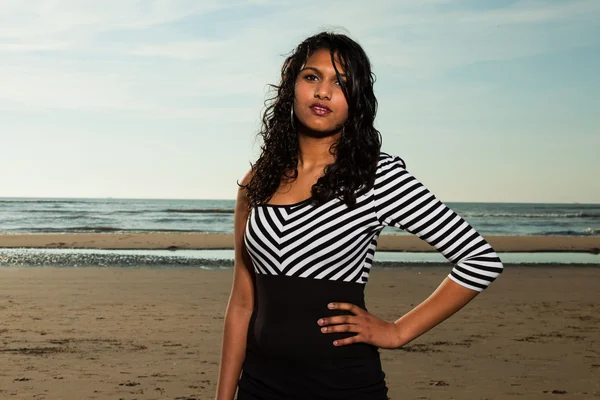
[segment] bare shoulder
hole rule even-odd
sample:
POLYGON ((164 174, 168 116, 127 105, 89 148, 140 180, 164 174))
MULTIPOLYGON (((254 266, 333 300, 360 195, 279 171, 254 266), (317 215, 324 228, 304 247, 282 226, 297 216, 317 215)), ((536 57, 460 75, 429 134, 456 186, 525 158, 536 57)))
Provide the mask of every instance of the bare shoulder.
POLYGON ((254 170, 250 169, 244 173, 241 178, 237 181, 238 189, 237 199, 236 204, 236 208, 241 211, 242 210, 247 210, 248 204, 247 191, 245 187, 249 184, 254 174, 254 170))
MULTIPOLYGON (((251 180, 254 174, 254 170, 250 169, 247 171, 246 171, 238 181, 238 184, 244 186, 248 185, 248 184, 251 180)), ((243 189, 241 186, 240 189, 243 189)))

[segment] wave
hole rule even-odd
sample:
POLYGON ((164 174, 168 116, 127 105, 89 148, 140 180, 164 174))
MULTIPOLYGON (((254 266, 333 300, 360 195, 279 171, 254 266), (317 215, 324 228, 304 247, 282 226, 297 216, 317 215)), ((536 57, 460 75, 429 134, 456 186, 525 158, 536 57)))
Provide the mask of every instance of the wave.
POLYGON ((160 212, 159 210, 147 209, 145 210, 117 210, 109 212, 109 214, 139 214, 156 212, 160 212))
POLYGON ((544 231, 528 234, 534 236, 593 236, 600 235, 600 229, 587 228, 586 230, 580 231, 567 230, 559 231, 544 231))
POLYGON ((220 233, 230 233, 226 231, 215 229, 167 229, 163 228, 157 229, 140 229, 108 227, 87 227, 63 227, 59 228, 43 227, 32 228, 26 227, 22 227, 7 229, 0 229, 0 234, 6 233, 15 234, 40 233, 107 233, 112 232, 129 233, 133 234, 138 233, 220 233))
POLYGON ((28 227, 22 227, 10 229, 4 229, 0 230, 0 233, 10 232, 13 233, 81 233, 91 233, 114 232, 125 232, 130 231, 125 229, 113 227, 105 227, 99 226, 95 227, 87 226, 83 226, 79 227, 38 227, 34 228, 28 227))
POLYGON ((192 222, 195 223, 198 221, 188 218, 184 217, 176 218, 178 217, 174 217, 170 218, 164 218, 152 219, 151 222, 154 223, 168 223, 166 224, 175 223, 188 223, 192 222))
POLYGON ((537 214, 535 213, 531 214, 519 213, 486 213, 466 212, 461 214, 464 217, 491 217, 514 218, 600 218, 600 213, 588 213, 584 212, 568 213, 541 213, 537 214))
POLYGON ((63 229, 66 231, 70 231, 91 232, 99 233, 103 232, 116 232, 125 230, 121 228, 109 227, 104 227, 100 226, 96 227, 90 227, 85 226, 81 227, 77 227, 67 228, 63 229))
POLYGON ((29 204, 48 203, 60 204, 65 203, 82 203, 81 201, 73 200, 0 200, 0 203, 25 203, 29 204))
MULTIPOLYGON (((178 209, 156 210, 147 210, 119 210, 104 212, 103 210, 101 214, 110 215, 124 214, 129 215, 141 215, 147 213, 178 213, 201 214, 234 214, 234 209, 178 209)), ((90 218, 96 218, 92 215, 95 213, 100 213, 100 211, 91 209, 89 211, 80 209, 76 210, 61 208, 63 209, 44 209, 22 210, 24 213, 47 214, 70 214, 85 213, 90 218)))
POLYGON ((39 210, 36 209, 32 210, 23 210, 24 212, 29 213, 37 213, 58 214, 70 214, 78 212, 82 212, 80 211, 75 211, 67 209, 53 209, 39 210))
MULTIPOLYGON (((60 212, 66 214, 72 214, 70 215, 63 215, 55 218, 60 218, 61 221, 87 220, 107 220, 114 219, 107 216, 99 215, 81 214, 81 211, 77 212, 60 212)), ((37 217, 42 221, 52 218, 52 215, 41 215, 37 217)), ((24 220, 28 219, 24 214, 20 219, 24 220)), ((48 211, 47 214, 54 214, 54 212, 48 211)))
POLYGON ((163 211, 165 212, 174 213, 210 213, 231 214, 235 213, 233 209, 167 209, 163 211))

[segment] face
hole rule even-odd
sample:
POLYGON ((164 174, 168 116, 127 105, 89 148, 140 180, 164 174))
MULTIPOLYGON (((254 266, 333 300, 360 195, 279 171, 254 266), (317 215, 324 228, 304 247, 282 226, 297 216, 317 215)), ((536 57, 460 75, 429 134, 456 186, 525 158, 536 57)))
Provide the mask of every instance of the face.
MULTIPOLYGON (((324 134, 339 132, 348 117, 348 106, 333 66, 329 49, 319 49, 310 56, 301 70, 295 84, 294 112, 301 125, 300 129, 305 128, 312 132, 324 134)), ((343 77, 344 71, 336 59, 336 67, 343 77)))

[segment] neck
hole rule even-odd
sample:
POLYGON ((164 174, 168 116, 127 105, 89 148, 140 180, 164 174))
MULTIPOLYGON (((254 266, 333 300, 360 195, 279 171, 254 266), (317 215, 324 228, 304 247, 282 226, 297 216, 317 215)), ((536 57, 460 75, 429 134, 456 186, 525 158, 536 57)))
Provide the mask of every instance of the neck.
POLYGON ((299 154, 298 155, 298 164, 297 168, 307 170, 320 167, 331 164, 335 161, 335 156, 330 151, 331 146, 339 140, 341 136, 341 131, 336 133, 320 137, 298 133, 299 154))

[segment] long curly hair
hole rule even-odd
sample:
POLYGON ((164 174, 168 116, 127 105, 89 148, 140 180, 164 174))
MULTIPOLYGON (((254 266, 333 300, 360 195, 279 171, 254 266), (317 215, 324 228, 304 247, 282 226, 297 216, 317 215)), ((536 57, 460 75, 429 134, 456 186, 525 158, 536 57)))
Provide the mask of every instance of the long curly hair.
POLYGON ((346 35, 329 32, 321 32, 304 40, 284 61, 281 73, 281 81, 279 85, 269 85, 275 92, 274 96, 266 100, 261 131, 257 134, 263 138, 260 157, 252 166, 251 178, 247 185, 239 185, 245 188, 250 208, 269 201, 281 183, 282 178, 296 180, 298 173, 297 167, 299 148, 297 133, 293 125, 291 114, 294 101, 294 88, 299 72, 310 56, 317 50, 324 49, 329 50, 336 73, 348 105, 348 116, 339 139, 329 148, 336 161, 325 168, 325 174, 312 186, 310 201, 314 204, 321 204, 336 197, 351 207, 356 203, 356 198, 370 189, 374 185, 376 167, 381 146, 381 134, 373 126, 377 108, 377 101, 373 89, 375 77, 371 70, 370 60, 360 45, 346 35), (345 75, 344 80, 334 63, 334 56, 338 59, 345 75))

